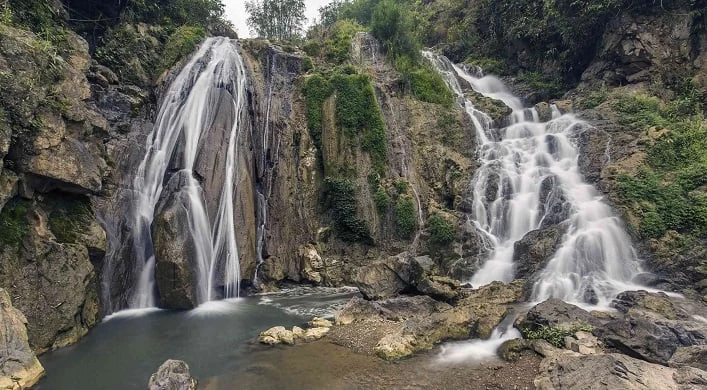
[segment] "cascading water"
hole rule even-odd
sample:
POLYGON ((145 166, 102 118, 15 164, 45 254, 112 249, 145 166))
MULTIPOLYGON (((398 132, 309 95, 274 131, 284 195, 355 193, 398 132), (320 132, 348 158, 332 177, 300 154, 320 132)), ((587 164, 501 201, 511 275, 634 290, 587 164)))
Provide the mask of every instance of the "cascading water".
POLYGON ((595 189, 583 181, 577 162, 578 154, 571 139, 589 126, 569 114, 561 114, 556 107, 552 106, 552 120, 542 123, 535 109, 523 108, 522 104, 499 79, 492 76, 475 76, 441 56, 425 51, 424 56, 436 67, 463 104, 475 127, 479 144, 479 157, 481 164, 472 181, 473 197, 473 210, 470 217, 489 249, 490 255, 481 268, 472 278, 471 284, 478 287, 496 280, 508 282, 514 279, 513 244, 530 231, 562 223, 566 229, 559 249, 540 274, 534 286, 532 300, 541 301, 552 297, 571 302, 606 305, 620 292, 635 286, 631 281, 641 270, 630 240, 621 223, 595 189), (513 111, 508 120, 510 124, 503 128, 494 127, 494 120, 476 108, 465 96, 462 81, 484 96, 501 101, 513 111))
POLYGON ((187 226, 193 248, 197 290, 197 301, 201 303, 218 297, 216 287, 222 284, 224 297, 238 296, 240 275, 233 202, 238 187, 237 146, 241 132, 241 120, 246 98, 246 78, 245 67, 234 43, 226 38, 218 37, 207 39, 174 79, 165 94, 152 133, 147 137, 146 154, 138 169, 133 184, 135 203, 130 219, 132 250, 139 277, 129 300, 130 308, 151 307, 156 305, 155 260, 151 228, 167 177, 179 177, 177 190, 186 195, 179 199, 188 215, 187 226), (223 167, 222 184, 213 208, 206 204, 205 196, 197 166, 200 154, 205 153, 203 135, 225 111, 233 113, 233 119, 226 131, 228 144, 224 154, 207 157, 213 159, 225 159, 225 163, 215 163, 214 167, 223 167))

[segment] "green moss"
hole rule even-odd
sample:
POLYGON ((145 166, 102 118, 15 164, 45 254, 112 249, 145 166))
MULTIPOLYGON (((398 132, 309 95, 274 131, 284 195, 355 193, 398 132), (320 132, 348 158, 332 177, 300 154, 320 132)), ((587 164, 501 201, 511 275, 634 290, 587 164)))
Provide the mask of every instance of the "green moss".
POLYGON ((600 90, 590 92, 586 97, 579 102, 578 108, 583 109, 591 109, 596 107, 607 101, 609 97, 608 91, 604 88, 598 89, 600 90))
POLYGON ((565 345, 564 339, 568 336, 572 336, 579 331, 590 332, 594 329, 590 325, 582 324, 577 324, 570 327, 559 327, 541 326, 535 329, 525 328, 521 328, 520 331, 526 339, 541 339, 547 341, 556 347, 561 348, 565 345))
POLYGON ((445 244, 449 243, 453 241, 456 233, 453 225, 448 221, 438 214, 434 214, 430 217, 429 222, 430 242, 436 244, 445 244))
POLYGON ((319 74, 315 74, 308 78, 304 84, 303 91, 306 99, 307 117, 307 121, 309 133, 318 149, 321 150, 322 121, 323 115, 323 105, 325 100, 332 94, 333 90, 331 84, 328 79, 319 74))
POLYGON ((563 88, 562 82, 550 76, 540 72, 535 71, 531 72, 525 72, 518 75, 517 80, 518 81, 527 85, 531 89, 542 94, 543 96, 552 97, 558 97, 562 94, 563 88))
POLYGON ((206 35, 204 28, 199 26, 181 26, 174 31, 167 39, 162 56, 162 64, 159 73, 170 68, 180 60, 193 52, 198 44, 203 40, 206 35))
POLYGON ((8 246, 15 247, 19 246, 28 231, 27 214, 31 205, 28 201, 16 199, 7 203, 0 213, 0 250, 8 246))
POLYGON ((48 224, 50 229, 58 241, 64 243, 75 243, 79 235, 87 229, 93 217, 90 201, 86 197, 58 196, 58 195, 47 201, 48 215, 48 224))
POLYGON ((416 227, 416 216, 414 202, 410 196, 402 196, 398 198, 395 207, 395 220, 397 232, 401 238, 410 238, 416 227))
POLYGON ((395 182, 395 186, 398 193, 399 194, 406 194, 408 193, 410 184, 404 179, 400 179, 395 182))
POLYGON ((444 105, 451 106, 454 100, 454 96, 439 73, 429 66, 425 65, 410 69, 403 72, 403 77, 409 84, 413 95, 418 99, 425 102, 444 105))
POLYGON ((357 242, 372 245, 373 241, 370 235, 370 230, 366 222, 356 217, 357 210, 356 197, 356 190, 354 185, 350 180, 339 178, 326 177, 325 182, 325 193, 326 205, 331 212, 337 237, 344 241, 351 242, 357 242))
POLYGON ((314 69, 314 65, 311 57, 306 57, 302 58, 302 70, 303 72, 307 72, 314 69))
POLYGON ((480 58, 468 57, 463 62, 467 64, 473 66, 477 66, 481 68, 485 74, 503 75, 507 74, 507 66, 504 60, 496 58, 484 57, 480 58))
POLYGON ((95 53, 94 58, 100 63, 112 69, 120 77, 122 82, 145 86, 146 81, 150 85, 149 80, 154 79, 161 68, 162 62, 158 52, 159 48, 151 38, 141 35, 134 25, 123 23, 111 29, 103 36, 102 41, 95 53))

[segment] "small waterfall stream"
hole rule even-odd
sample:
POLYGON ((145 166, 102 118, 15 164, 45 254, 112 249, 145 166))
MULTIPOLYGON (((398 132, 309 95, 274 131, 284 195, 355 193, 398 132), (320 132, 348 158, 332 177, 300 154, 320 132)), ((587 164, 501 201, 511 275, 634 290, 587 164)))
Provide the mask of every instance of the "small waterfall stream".
POLYGON ((188 216, 187 226, 190 239, 196 259, 189 259, 196 265, 197 301, 201 303, 220 297, 215 288, 223 285, 223 297, 238 297, 240 274, 236 236, 233 199, 238 189, 238 144, 241 133, 241 120, 246 98, 246 78, 245 67, 234 42, 221 36, 207 39, 174 79, 163 97, 153 130, 147 137, 145 155, 137 170, 133 184, 134 207, 126 217, 131 230, 132 253, 139 277, 129 300, 130 309, 156 306, 155 257, 151 229, 165 186, 170 185, 178 178, 178 188, 168 188, 173 192, 181 192, 179 199, 188 216), (214 126, 225 111, 233 115, 227 130, 227 145, 222 155, 206 156, 211 151, 205 149, 205 133, 214 126), (203 170, 222 168, 220 194, 208 194, 216 199, 213 205, 208 205, 203 184, 203 170), (206 168, 198 166, 203 158, 224 160, 206 168))
POLYGON ((484 242, 491 245, 490 255, 470 281, 476 288, 496 280, 508 282, 514 279, 513 244, 530 231, 558 224, 566 225, 566 231, 558 250, 538 277, 533 289, 532 301, 541 301, 552 297, 571 302, 607 305, 615 295, 635 285, 630 280, 642 271, 629 237, 619 220, 593 186, 584 182, 577 163, 578 153, 572 142, 573 137, 589 125, 568 114, 562 114, 553 104, 551 121, 541 122, 535 109, 524 108, 522 104, 497 77, 473 75, 441 56, 425 51, 424 56, 436 67, 459 98, 475 126, 479 143, 478 155, 481 165, 472 180, 473 200, 473 211, 470 216, 484 242), (501 101, 512 110, 507 126, 498 128, 490 117, 476 108, 466 97, 462 83, 484 96, 501 101))

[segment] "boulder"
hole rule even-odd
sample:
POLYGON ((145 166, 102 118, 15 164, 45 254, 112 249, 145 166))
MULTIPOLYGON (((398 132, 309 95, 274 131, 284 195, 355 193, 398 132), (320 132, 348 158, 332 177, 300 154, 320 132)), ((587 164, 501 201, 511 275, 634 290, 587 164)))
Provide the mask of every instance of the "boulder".
POLYGON ((396 256, 392 256, 369 265, 358 269, 355 274, 353 279, 356 286, 367 299, 385 299, 393 297, 402 292, 412 288, 425 273, 424 263, 419 261, 409 256, 407 251, 396 256))
POLYGON ((309 321, 307 325, 312 328, 323 327, 328 328, 333 326, 332 322, 326 319, 317 317, 315 317, 310 321, 309 321))
POLYGON ((565 230, 563 227, 555 225, 548 228, 535 230, 529 232, 520 240, 514 243, 514 250, 513 259, 515 266, 515 278, 530 278, 539 270, 543 269, 545 265, 555 253, 561 243, 561 239, 565 230))
POLYGON ((151 375, 148 386, 148 390, 195 390, 197 387, 197 380, 191 376, 188 364, 180 360, 170 360, 172 359, 166 361, 159 367, 157 372, 151 375))
POLYGON ((531 341, 522 339, 512 339, 504 342, 498 349, 497 353, 503 360, 511 362, 516 361, 520 358, 521 352, 525 350, 532 350, 532 345, 531 341))
POLYGON ((584 325, 597 326, 601 324, 599 320, 594 317, 588 312, 576 306, 557 299, 549 299, 530 309, 525 317, 518 322, 516 327, 521 328, 536 329, 542 326, 557 327, 568 329, 575 327, 584 325))
POLYGON ((437 300, 448 302, 452 302, 458 298, 460 294, 460 282, 452 278, 439 276, 429 276, 418 283, 416 287, 418 291, 431 297, 437 300))
POLYGON ((671 367, 691 366, 702 370, 707 371, 707 345, 694 345, 696 346, 678 347, 673 354, 668 362, 671 367))
POLYGON ((645 314, 656 315, 669 320, 688 319, 691 315, 673 302, 667 294, 660 292, 656 293, 652 293, 645 291, 626 291, 619 294, 612 302, 612 306, 616 308, 619 312, 626 314, 645 314))
POLYGON ((20 389, 32 387, 44 374, 44 370, 29 345, 26 326, 27 320, 21 311, 13 307, 10 297, 5 289, 0 289, 0 389, 20 389))
POLYGON ((543 390, 566 389, 614 389, 639 390, 659 389, 663 390, 696 389, 700 387, 689 387, 692 382, 700 382, 701 374, 694 369, 688 370, 678 376, 678 370, 649 363, 624 355, 611 353, 600 355, 584 355, 558 354, 541 362, 541 374, 534 379, 536 389, 543 390))
POLYGON ((293 335, 295 339, 301 339, 303 338, 305 333, 304 329, 301 328, 297 326, 293 326, 292 331, 293 335))
POLYGON ((330 327, 316 327, 314 328, 310 328, 305 330, 303 337, 302 337, 305 342, 309 342, 317 340, 323 338, 330 331, 330 327))
POLYGON ((311 244, 300 246, 299 250, 299 254, 301 265, 301 277, 305 280, 317 284, 321 284, 323 280, 322 276, 320 272, 324 267, 324 263, 316 248, 311 244))
MULTIPOLYGON (((261 343, 270 345, 279 344, 283 344, 294 345, 295 332, 288 330, 282 326, 275 326, 259 334, 258 341, 261 343)), ((306 333, 302 337, 306 337, 306 333)))
POLYGON ((196 307, 199 303, 196 275, 198 256, 196 245, 190 233, 189 213, 190 203, 189 195, 181 189, 188 184, 188 172, 182 171, 171 177, 162 194, 152 226, 152 233, 156 263, 155 276, 161 307, 173 309, 190 309, 196 307))
POLYGON ((688 321, 675 321, 657 318, 653 316, 634 314, 628 314, 624 318, 611 321, 595 329, 594 333, 607 345, 615 348, 627 354, 640 358, 649 362, 667 365, 673 354, 678 347, 685 346, 703 345, 707 344, 707 326, 703 323, 688 321))

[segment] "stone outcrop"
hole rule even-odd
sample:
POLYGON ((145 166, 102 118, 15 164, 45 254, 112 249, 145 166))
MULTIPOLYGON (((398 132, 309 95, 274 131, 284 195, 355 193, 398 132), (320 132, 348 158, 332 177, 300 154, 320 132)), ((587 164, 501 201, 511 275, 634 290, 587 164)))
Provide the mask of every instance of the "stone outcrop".
POLYGON ((157 372, 151 375, 148 385, 148 390, 195 390, 197 387, 197 383, 196 379, 192 377, 187 363, 180 360, 170 360, 165 361, 158 369, 157 372))
POLYGON ((336 326, 333 331, 346 333, 345 328, 356 329, 378 328, 385 329, 384 333, 362 331, 361 337, 371 337, 373 340, 363 340, 359 343, 366 346, 363 353, 374 353, 385 360, 393 360, 408 356, 417 351, 429 349, 441 341, 453 339, 464 339, 472 337, 486 338, 490 336, 493 329, 499 324, 506 314, 508 304, 519 301, 522 297, 523 280, 509 285, 497 282, 473 291, 451 304, 439 301, 427 296, 404 296, 381 301, 369 301, 354 297, 335 316, 336 326))
POLYGON ((13 307, 10 297, 6 290, 0 288, 0 388, 7 389, 20 389, 32 387, 44 374, 44 369, 36 357, 29 344, 26 327, 27 320, 20 310, 13 307))
POLYGON ((600 321, 588 312, 574 305, 566 303, 557 299, 549 299, 530 309, 526 315, 519 317, 516 321, 516 327, 521 328, 536 329, 542 326, 569 329, 575 327, 588 325, 593 326, 599 325, 600 321))
POLYGON ((518 241, 514 243, 513 261, 515 265, 515 274, 516 278, 525 278, 533 282, 533 277, 537 271, 542 270, 547 263, 552 257, 559 247, 565 229, 561 226, 556 225, 547 228, 530 231, 518 241))
POLYGON ((675 369, 649 363, 624 355, 611 353, 599 355, 581 355, 559 354, 552 358, 545 359, 541 364, 541 374, 534 380, 536 389, 547 390, 570 388, 593 389, 628 389, 632 390, 665 389, 697 389, 707 384, 707 376, 704 371, 697 370, 693 368, 675 369))

